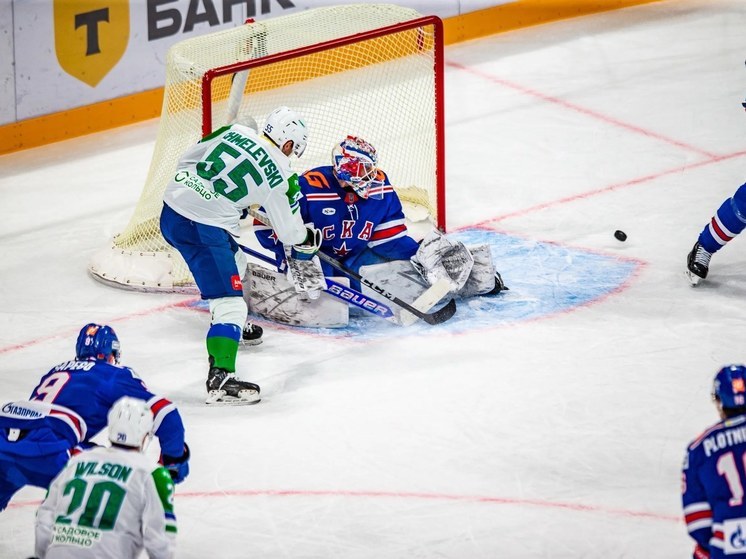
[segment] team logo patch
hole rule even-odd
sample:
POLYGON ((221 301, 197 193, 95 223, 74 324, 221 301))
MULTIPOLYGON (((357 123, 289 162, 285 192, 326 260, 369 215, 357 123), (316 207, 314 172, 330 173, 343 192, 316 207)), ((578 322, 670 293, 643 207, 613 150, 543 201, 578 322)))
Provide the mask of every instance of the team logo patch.
POLYGON ((732 380, 732 389, 734 393, 741 393, 746 392, 746 386, 744 382, 744 379, 738 378, 732 380))
POLYGON ((231 282, 233 289, 238 291, 242 291, 242 284, 241 279, 239 275, 233 275, 231 278, 231 282))
POLYGON ((94 87, 110 72, 123 55, 128 44, 130 29, 130 11, 129 0, 87 0, 83 2, 71 2, 67 0, 54 0, 54 22, 55 50, 60 65, 64 71, 83 82, 94 87))
POLYGON ((725 520, 723 524, 723 529, 724 551, 726 555, 735 554, 742 554, 746 549, 746 518, 738 518, 734 519, 725 520))
POLYGON ((333 215, 337 212, 336 211, 334 208, 330 208, 328 207, 321 210, 324 215, 333 215))

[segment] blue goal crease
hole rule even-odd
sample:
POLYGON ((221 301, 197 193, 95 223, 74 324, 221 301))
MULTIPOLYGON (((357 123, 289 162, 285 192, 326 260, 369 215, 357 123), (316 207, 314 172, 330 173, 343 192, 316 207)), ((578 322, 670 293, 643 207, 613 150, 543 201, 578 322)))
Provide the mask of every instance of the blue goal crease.
MULTIPOLYGON (((366 341, 383 337, 390 337, 393 329, 397 335, 420 335, 427 332, 439 332, 460 333, 542 318, 561 313, 592 303, 622 289, 644 264, 640 261, 566 246, 554 243, 529 240, 482 228, 461 230, 448 236, 462 241, 466 245, 489 244, 494 262, 509 290, 496 295, 457 299, 458 310, 450 320, 439 325, 428 325, 420 321, 406 329, 367 313, 351 311, 349 324, 343 328, 309 328, 281 326, 284 331, 340 338, 356 338, 363 335, 366 341)), ((207 310, 206 301, 195 301, 193 307, 199 310, 207 310)), ((395 305, 383 299, 390 306, 395 305)))

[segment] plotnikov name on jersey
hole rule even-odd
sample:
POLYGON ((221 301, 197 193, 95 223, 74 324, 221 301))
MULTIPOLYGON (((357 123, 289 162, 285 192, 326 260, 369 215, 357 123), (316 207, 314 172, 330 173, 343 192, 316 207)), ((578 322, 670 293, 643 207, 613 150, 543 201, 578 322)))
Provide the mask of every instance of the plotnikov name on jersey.
POLYGON ((722 450, 734 445, 739 444, 746 443, 746 426, 742 426, 717 433, 704 439, 703 444, 704 451, 708 457, 715 452, 722 450))

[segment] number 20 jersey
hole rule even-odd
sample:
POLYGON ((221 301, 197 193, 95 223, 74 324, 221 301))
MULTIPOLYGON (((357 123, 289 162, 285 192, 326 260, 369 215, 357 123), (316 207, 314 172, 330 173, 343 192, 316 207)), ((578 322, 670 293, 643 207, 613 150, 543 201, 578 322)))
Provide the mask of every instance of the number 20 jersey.
POLYGON ((746 505, 744 491, 746 484, 746 415, 741 415, 716 424, 707 430, 689 445, 684 461, 682 481, 684 515, 688 531, 701 547, 709 551, 711 559, 730 557, 746 557, 746 505))
POLYGON ((36 555, 48 559, 135 559, 144 547, 151 559, 172 559, 177 526, 173 506, 174 487, 168 472, 139 451, 110 448, 97 448, 74 456, 52 484, 36 516, 36 555))

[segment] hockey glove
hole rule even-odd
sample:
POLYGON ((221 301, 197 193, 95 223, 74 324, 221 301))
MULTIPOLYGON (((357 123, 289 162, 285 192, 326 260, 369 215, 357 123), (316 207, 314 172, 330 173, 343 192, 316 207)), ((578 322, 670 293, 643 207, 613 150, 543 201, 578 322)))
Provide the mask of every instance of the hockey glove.
POLYGON ((321 246, 322 242, 322 236, 320 231, 312 227, 307 227, 307 235, 305 240, 303 243, 292 246, 291 257, 298 260, 309 260, 317 253, 321 246))
POLYGON ((173 457, 165 455, 161 455, 161 462, 163 465, 169 472, 174 483, 181 483, 189 475, 189 467, 190 451, 188 446, 185 442, 183 455, 179 457, 173 457))
POLYGON ((458 291, 465 285, 474 264, 474 259, 470 252, 460 241, 452 240, 443 235, 438 230, 433 230, 423 239, 416 254, 411 257, 410 261, 419 274, 431 285, 442 279, 450 281, 452 293, 458 291))

